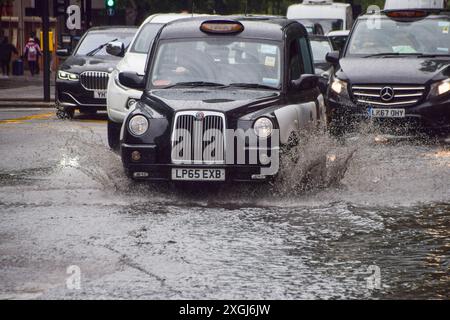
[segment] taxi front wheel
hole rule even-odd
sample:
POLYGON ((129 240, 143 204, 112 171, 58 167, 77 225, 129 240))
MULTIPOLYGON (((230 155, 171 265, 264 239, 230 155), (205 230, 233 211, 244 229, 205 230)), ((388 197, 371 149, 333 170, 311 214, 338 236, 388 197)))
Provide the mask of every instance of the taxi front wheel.
POLYGON ((108 142, 109 146, 112 150, 117 151, 120 149, 120 136, 121 124, 114 122, 109 119, 108 118, 107 128, 108 142))

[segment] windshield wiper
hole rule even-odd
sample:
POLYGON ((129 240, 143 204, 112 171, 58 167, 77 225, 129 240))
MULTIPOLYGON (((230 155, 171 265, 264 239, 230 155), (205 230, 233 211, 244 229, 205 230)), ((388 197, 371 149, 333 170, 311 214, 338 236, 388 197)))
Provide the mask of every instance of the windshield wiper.
POLYGON ((450 54, 437 54, 429 53, 431 54, 423 53, 425 54, 421 54, 417 57, 429 58, 440 57, 450 57, 450 54))
POLYGON ((391 52, 388 52, 384 53, 380 53, 367 55, 362 58, 366 58, 377 57, 390 56, 419 56, 422 54, 420 53, 407 53, 391 52))
POLYGON ((101 50, 111 42, 117 41, 119 39, 117 38, 115 39, 114 39, 103 44, 102 44, 96 48, 86 54, 86 56, 93 56, 101 50))
POLYGON ((233 87, 248 88, 265 89, 274 90, 278 90, 278 88, 271 86, 261 84, 253 83, 231 83, 233 84, 229 84, 228 87, 233 87))
POLYGON ((211 82, 199 81, 193 81, 191 82, 180 82, 173 85, 171 85, 164 87, 164 89, 178 87, 184 87, 182 86, 191 87, 222 87, 225 85, 223 84, 211 82))

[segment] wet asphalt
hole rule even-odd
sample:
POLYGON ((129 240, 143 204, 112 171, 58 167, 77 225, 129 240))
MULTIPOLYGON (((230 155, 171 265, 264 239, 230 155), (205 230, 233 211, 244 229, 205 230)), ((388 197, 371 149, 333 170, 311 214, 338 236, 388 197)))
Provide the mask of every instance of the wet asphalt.
POLYGON ((119 156, 106 147, 106 114, 88 117, 77 115, 73 121, 58 120, 51 109, 0 109, 0 299, 317 299, 394 299, 401 298, 450 299, 450 144, 440 141, 385 141, 372 134, 361 133, 340 142, 326 136, 313 136, 305 139, 295 163, 290 163, 274 185, 185 185, 135 183, 124 177, 119 156), (326 159, 326 171, 318 174, 312 165, 318 159, 326 159), (309 188, 299 187, 297 182, 308 176, 309 188), (322 181, 314 181, 317 174, 322 181))

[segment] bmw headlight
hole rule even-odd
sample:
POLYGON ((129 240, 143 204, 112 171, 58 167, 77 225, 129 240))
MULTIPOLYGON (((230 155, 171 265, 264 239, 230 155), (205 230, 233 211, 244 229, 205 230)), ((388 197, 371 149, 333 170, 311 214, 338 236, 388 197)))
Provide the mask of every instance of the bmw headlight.
POLYGON ((331 90, 335 92, 336 94, 341 95, 347 95, 348 93, 347 87, 347 83, 337 78, 334 78, 332 81, 331 86, 331 90))
POLYGON ((449 92, 450 92, 450 79, 446 79, 448 80, 445 80, 435 83, 431 86, 430 95, 435 97, 443 95, 449 92))
POLYGON ((79 79, 79 75, 77 74, 72 73, 63 71, 58 71, 58 79, 65 80, 74 81, 78 81, 79 79))
POLYGON ((270 137, 273 131, 273 123, 269 118, 263 117, 258 119, 257 119, 254 124, 254 131, 256 135, 260 138, 266 138, 270 137))
POLYGON ((136 136, 140 136, 146 133, 149 127, 149 122, 146 117, 145 117, 141 115, 137 115, 133 117, 132 117, 130 121, 129 122, 129 129, 132 134, 136 136))

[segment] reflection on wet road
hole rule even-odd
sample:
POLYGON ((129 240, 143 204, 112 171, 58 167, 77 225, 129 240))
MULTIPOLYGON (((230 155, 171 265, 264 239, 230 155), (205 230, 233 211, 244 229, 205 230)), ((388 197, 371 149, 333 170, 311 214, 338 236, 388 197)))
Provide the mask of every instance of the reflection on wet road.
POLYGON ((81 118, 70 121, 58 121, 44 110, 35 117, 29 111, 9 117, 0 111, 2 120, 21 118, 19 122, 0 122, 0 252, 0 298, 182 298, 261 299, 336 298, 450 298, 450 146, 442 143, 418 143, 403 141, 392 143, 375 143, 375 137, 360 136, 343 145, 327 137, 313 137, 301 151, 303 155, 288 169, 291 176, 272 186, 232 185, 204 186, 132 183, 123 176, 120 158, 106 148, 104 114, 93 120, 81 118), (307 175, 316 159, 327 159, 326 184, 317 183, 307 190, 294 187, 295 182, 307 175), (69 265, 79 267, 81 278, 79 290, 67 286, 69 265))

